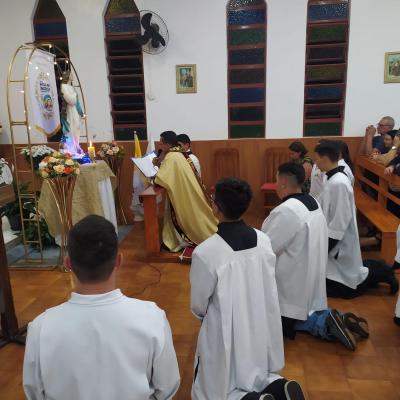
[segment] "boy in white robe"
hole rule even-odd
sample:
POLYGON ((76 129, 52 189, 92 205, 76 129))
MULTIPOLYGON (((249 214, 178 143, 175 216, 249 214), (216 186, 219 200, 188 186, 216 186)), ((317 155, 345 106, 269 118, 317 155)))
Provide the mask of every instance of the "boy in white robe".
POLYGON ((188 154, 192 161, 194 166, 200 177, 201 177, 201 168, 200 163, 198 158, 191 150, 191 141, 188 135, 186 134, 180 134, 178 135, 177 136, 177 140, 179 145, 186 154, 188 154))
POLYGON ((357 224, 353 189, 347 175, 344 172, 344 167, 338 166, 339 152, 336 144, 331 141, 325 141, 315 147, 316 156, 315 161, 320 170, 326 173, 327 181, 318 199, 327 221, 329 240, 327 272, 327 297, 353 298, 362 294, 370 287, 375 287, 381 282, 389 284, 392 292, 396 292, 398 288, 398 282, 389 266, 375 264, 373 268, 368 268, 363 265, 361 254, 357 224))
MULTIPOLYGON (((310 179, 311 183, 310 188, 310 193, 316 200, 321 193, 324 185, 327 181, 326 174, 320 170, 316 164, 314 163, 310 179)), ((346 143, 342 141, 334 141, 334 143, 338 145, 340 153, 338 165, 344 167, 344 172, 349 178, 352 186, 354 186, 355 178, 352 170, 349 165, 344 159, 345 153, 349 157, 348 147, 346 143)), ((328 140, 324 139, 318 142, 321 143, 328 140)))
POLYGON ((172 399, 178 388, 180 380, 178 366, 169 325, 164 312, 153 303, 126 297, 116 287, 116 272, 122 263, 122 254, 118 254, 118 239, 113 225, 101 216, 88 216, 76 224, 69 233, 68 254, 65 260, 65 266, 72 270, 76 288, 68 301, 46 311, 29 324, 23 371, 23 387, 28 400, 43 400, 47 399, 66 400, 128 400, 172 399))
POLYGON ((236 178, 227 178, 218 182, 215 188, 214 211, 220 222, 217 232, 198 246, 193 253, 190 276, 191 288, 191 309, 195 316, 202 320, 197 347, 192 395, 192 400, 250 400, 255 399, 296 400, 305 399, 297 382, 284 380, 278 373, 284 366, 283 339, 275 275, 275 258, 268 236, 246 225, 241 218, 249 206, 252 196, 250 187, 247 183, 236 178))
POLYGON ((365 337, 369 335, 366 322, 362 325, 357 324, 359 318, 354 316, 356 323, 346 327, 348 315, 343 316, 336 310, 331 310, 327 307, 326 284, 326 273, 328 242, 328 231, 326 221, 318 202, 310 195, 302 193, 302 187, 305 177, 304 167, 290 162, 279 166, 277 174, 277 195, 283 201, 269 215, 262 225, 262 230, 270 238, 272 247, 277 257, 276 270, 276 278, 284 336, 294 339, 297 331, 306 331, 313 335, 330 341, 337 340, 350 350, 355 350, 356 342, 351 330, 356 327, 355 332, 365 337))

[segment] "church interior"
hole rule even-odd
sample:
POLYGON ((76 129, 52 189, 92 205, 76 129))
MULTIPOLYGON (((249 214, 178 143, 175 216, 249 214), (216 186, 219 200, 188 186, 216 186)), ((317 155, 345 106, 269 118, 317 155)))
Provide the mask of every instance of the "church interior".
MULTIPOLYGON (((327 295, 327 308, 354 314, 368 321, 368 337, 359 336, 353 350, 336 339, 327 340, 299 331, 294 340, 280 333, 284 351, 284 368, 273 372, 300 384, 304 397, 285 397, 294 400, 400 400, 400 302, 398 291, 400 252, 400 23, 400 1, 392 0, 4 0, 0 1, 0 206, 2 226, 0 245, 0 399, 60 399, 27 392, 25 384, 26 340, 28 324, 47 310, 68 301, 77 284, 76 270, 65 263, 71 249, 71 233, 86 216, 99 215, 113 225, 123 259, 122 265, 114 270, 117 288, 127 297, 157 303, 169 322, 179 368, 180 386, 168 397, 132 395, 131 399, 226 400, 240 397, 208 397, 195 392, 195 359, 202 323, 191 309, 192 268, 204 240, 220 233, 218 195, 223 178, 234 177, 246 182, 253 197, 242 218, 247 225, 267 234, 264 227, 288 198, 279 193, 279 180, 285 173, 282 164, 302 165, 302 193, 312 198, 325 215, 324 200, 313 194, 313 178, 322 176, 324 188, 335 179, 320 161, 337 151, 336 169, 344 158, 352 176, 341 170, 352 203, 347 208, 339 200, 332 206, 344 213, 352 212, 357 244, 347 251, 370 264, 379 263, 393 274, 351 298, 327 295)), ((326 214, 328 235, 324 243, 329 281, 329 257, 338 262, 339 253, 331 254, 340 241, 326 214)), ((291 226, 275 226, 289 237, 291 226)), ((270 237, 277 261, 277 275, 280 255, 270 237)), ((64 370, 52 376, 63 379, 64 370)), ((222 250, 214 248, 216 260, 222 250)))

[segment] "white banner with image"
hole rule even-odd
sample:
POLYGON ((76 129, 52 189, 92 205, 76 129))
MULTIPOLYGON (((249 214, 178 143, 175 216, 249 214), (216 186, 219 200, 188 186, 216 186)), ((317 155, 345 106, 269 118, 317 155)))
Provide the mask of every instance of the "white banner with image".
POLYGON ((54 55, 50 53, 40 50, 36 50, 33 54, 28 67, 29 90, 30 104, 29 124, 32 130, 36 131, 50 137, 57 133, 61 129, 60 120, 60 115, 58 101, 58 97, 54 66, 54 55))

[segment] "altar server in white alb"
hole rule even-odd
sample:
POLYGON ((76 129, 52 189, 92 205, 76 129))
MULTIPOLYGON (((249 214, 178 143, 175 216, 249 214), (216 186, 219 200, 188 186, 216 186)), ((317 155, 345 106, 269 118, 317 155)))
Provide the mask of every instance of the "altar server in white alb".
POLYGON ((169 325, 164 312, 153 303, 126 297, 115 287, 116 271, 122 264, 122 255, 118 253, 118 239, 113 225, 102 217, 90 216, 77 223, 70 232, 68 243, 68 256, 65 260, 65 266, 72 269, 75 282, 75 290, 67 302, 46 311, 29 324, 23 371, 23 385, 27 400, 128 400, 172 399, 179 386, 179 372, 169 325))
MULTIPOLYGON (((344 141, 338 140, 333 141, 338 147, 340 153, 339 156, 338 166, 344 166, 344 172, 350 180, 352 186, 354 186, 355 179, 352 168, 353 168, 353 164, 347 144, 344 141)), ((311 180, 310 193, 314 198, 318 199, 318 196, 322 193, 323 187, 327 180, 326 174, 320 170, 316 164, 314 164, 313 167, 310 180, 311 180)), ((323 139, 318 142, 322 143, 327 141, 327 139, 323 139)))
POLYGON ((381 282, 389 284, 392 292, 396 292, 398 288, 398 283, 390 267, 377 263, 370 269, 363 265, 361 254, 357 224, 353 189, 348 177, 344 172, 344 166, 338 166, 339 152, 337 145, 331 141, 325 141, 315 147, 316 157, 315 161, 320 170, 326 173, 327 181, 318 199, 327 221, 329 241, 329 252, 327 270, 327 293, 329 297, 353 298, 362 294, 370 287, 374 287, 381 282))
POLYGON ((236 178, 225 178, 216 184, 213 209, 220 222, 217 233, 199 245, 194 251, 190 275, 191 289, 191 310, 202 322, 198 339, 192 395, 192 400, 222 400, 257 399, 296 400, 305 399, 297 382, 284 380, 278 373, 284 366, 283 341, 278 297, 275 276, 275 258, 268 236, 246 225, 241 218, 249 206, 252 196, 251 189, 247 183, 236 178))
POLYGON ((313 335, 330 341, 337 340, 350 350, 355 350, 356 342, 351 330, 365 337, 369 337, 368 327, 365 320, 351 314, 351 322, 355 323, 346 325, 350 318, 349 314, 343 316, 336 310, 327 309, 326 280, 326 272, 328 245, 328 231, 326 221, 318 202, 310 195, 302 193, 302 186, 305 179, 305 171, 301 165, 289 162, 279 166, 277 176, 277 195, 283 202, 273 210, 262 225, 262 231, 267 234, 271 241, 272 248, 277 257, 276 270, 276 277, 282 322, 283 334, 294 340, 297 331, 306 331, 313 335))
POLYGON ((191 140, 187 134, 181 134, 177 135, 177 140, 179 145, 182 149, 189 157, 192 161, 195 168, 199 176, 201 177, 201 169, 200 162, 198 158, 191 150, 191 140))

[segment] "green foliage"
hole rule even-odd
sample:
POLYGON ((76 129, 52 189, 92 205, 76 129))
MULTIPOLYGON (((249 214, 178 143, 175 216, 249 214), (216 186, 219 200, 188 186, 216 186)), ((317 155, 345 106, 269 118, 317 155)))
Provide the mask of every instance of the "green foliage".
MULTIPOLYGON (((34 202, 26 202, 24 205, 24 213, 27 212, 29 216, 27 217, 32 220, 25 222, 25 234, 28 241, 38 241, 38 231, 36 219, 36 210, 34 202)), ((41 238, 42 242, 42 247, 45 248, 56 245, 54 238, 50 234, 48 229, 48 225, 43 217, 39 215, 38 217, 40 229, 41 238)), ((32 245, 36 250, 40 247, 36 244, 32 245)))

